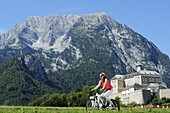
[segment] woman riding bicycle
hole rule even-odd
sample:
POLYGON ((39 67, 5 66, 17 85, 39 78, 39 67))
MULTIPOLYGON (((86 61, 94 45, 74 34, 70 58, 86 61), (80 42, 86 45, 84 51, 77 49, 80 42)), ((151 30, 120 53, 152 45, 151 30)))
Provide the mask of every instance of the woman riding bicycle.
POLYGON ((101 96, 102 98, 102 96, 106 98, 109 102, 109 106, 112 106, 113 103, 112 102, 109 98, 109 95, 113 92, 113 88, 106 77, 108 75, 104 73, 100 73, 100 77, 101 79, 96 87, 90 91, 93 91, 99 88, 102 83, 102 87, 103 86, 100 90, 100 91, 104 90, 104 91, 101 95, 100 99, 102 100, 101 96))

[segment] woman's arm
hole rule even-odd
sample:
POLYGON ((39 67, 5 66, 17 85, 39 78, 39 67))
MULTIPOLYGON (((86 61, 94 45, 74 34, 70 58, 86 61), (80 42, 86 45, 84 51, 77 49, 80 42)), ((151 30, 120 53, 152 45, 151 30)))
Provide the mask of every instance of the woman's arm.
POLYGON ((100 80, 97 86, 93 89, 90 91, 93 91, 99 88, 101 84, 101 80, 100 80))

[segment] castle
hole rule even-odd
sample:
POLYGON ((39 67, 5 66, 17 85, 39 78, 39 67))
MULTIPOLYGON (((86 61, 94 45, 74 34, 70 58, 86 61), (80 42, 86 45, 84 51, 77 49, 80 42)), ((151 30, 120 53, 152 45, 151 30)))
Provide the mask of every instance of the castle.
POLYGON ((120 97, 122 102, 122 103, 127 104, 133 102, 135 102, 139 104, 146 104, 151 100, 153 95, 158 96, 161 98, 163 97, 167 97, 170 98, 170 89, 166 89, 164 86, 162 81, 162 77, 159 73, 155 71, 151 71, 145 70, 144 69, 142 65, 138 65, 137 70, 137 72, 129 74, 123 75, 116 75, 112 78, 110 82, 114 89, 112 95, 110 95, 110 98, 120 97))

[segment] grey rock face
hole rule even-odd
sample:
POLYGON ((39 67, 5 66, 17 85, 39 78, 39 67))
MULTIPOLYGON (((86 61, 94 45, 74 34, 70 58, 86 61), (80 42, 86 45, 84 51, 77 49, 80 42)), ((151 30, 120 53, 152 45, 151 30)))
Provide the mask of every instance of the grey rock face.
POLYGON ((27 54, 23 56, 18 58, 22 63, 22 65, 27 67, 32 74, 35 79, 39 79, 43 81, 44 83, 48 83, 46 82, 48 81, 46 73, 43 66, 41 65, 40 61, 39 61, 36 59, 30 54, 27 54))

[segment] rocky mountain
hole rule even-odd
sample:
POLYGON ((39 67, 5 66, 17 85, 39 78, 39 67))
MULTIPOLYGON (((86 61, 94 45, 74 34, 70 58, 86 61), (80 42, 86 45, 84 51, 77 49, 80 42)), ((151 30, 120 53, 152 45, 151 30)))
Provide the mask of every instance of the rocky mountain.
MULTIPOLYGON (((112 76, 116 74, 135 72, 137 64, 143 64, 145 68, 151 70, 155 70, 162 74, 166 79, 166 83, 170 86, 169 82, 170 68, 170 61, 168 56, 164 54, 151 42, 141 35, 137 33, 124 24, 120 24, 111 18, 108 14, 104 13, 94 13, 96 14, 91 14, 79 16, 75 15, 52 15, 47 17, 33 16, 29 17, 23 24, 13 26, 13 29, 4 34, 0 35, 0 63, 1 63, 12 57, 17 56, 23 55, 28 52, 38 58, 44 67, 46 72, 53 71, 57 72, 57 74, 64 72, 68 72, 68 70, 72 70, 76 69, 74 72, 85 67, 83 71, 82 76, 86 76, 90 77, 97 76, 98 72, 104 71, 112 76), (93 67, 100 70, 93 72, 93 67), (92 75, 88 76, 88 71, 92 75)), ((77 84, 81 84, 78 80, 77 84)), ((83 82, 84 85, 88 82, 83 82)), ((97 83, 96 79, 94 83, 97 83)))

